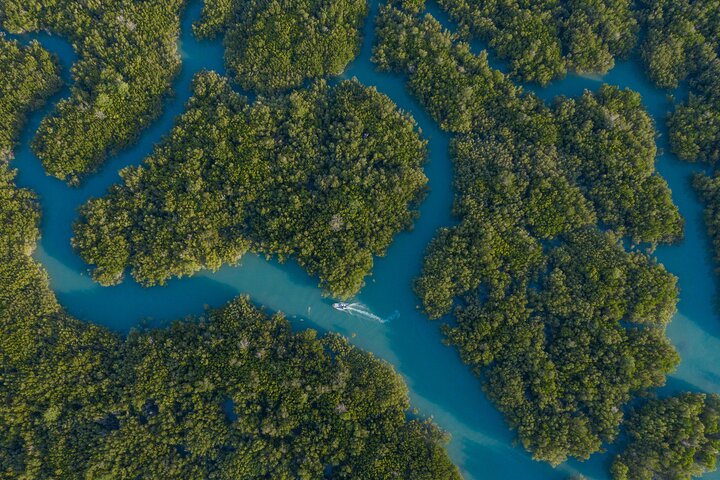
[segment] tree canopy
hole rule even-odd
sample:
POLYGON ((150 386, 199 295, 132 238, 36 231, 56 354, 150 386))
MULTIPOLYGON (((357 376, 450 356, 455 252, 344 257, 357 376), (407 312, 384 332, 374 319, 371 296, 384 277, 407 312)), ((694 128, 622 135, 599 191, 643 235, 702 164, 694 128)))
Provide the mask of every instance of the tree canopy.
MULTIPOLYGON (((70 317, 56 301, 43 268, 30 256, 39 235, 39 209, 32 192, 16 187, 5 157, 0 165, 0 478, 112 478, 303 479, 408 478, 429 480, 461 478, 444 450, 445 436, 432 422, 411 418, 405 384, 388 364, 354 347, 338 335, 319 336, 312 330, 294 333, 281 314, 268 316, 241 297, 200 317, 182 320, 167 328, 133 332, 126 338, 70 317)), ((14 142, 21 119, 46 99, 54 82, 52 64, 36 44, 26 48, 0 40, 0 64, 19 67, 0 70, 0 87, 8 86, 8 75, 23 73, 21 96, 0 95, 0 113, 13 112, 14 118, 3 118, 1 138, 14 142), (23 67, 39 59, 45 74, 23 67)))
POLYGON ((431 422, 407 418, 408 402, 405 384, 389 365, 353 347, 336 334, 320 338, 311 330, 295 334, 281 314, 269 317, 241 298, 200 318, 184 320, 164 329, 134 332, 126 339, 67 316, 56 302, 41 268, 23 251, 33 237, 22 238, 17 225, 28 225, 35 236, 37 215, 29 193, 11 186, 12 175, 4 168, 0 187, 2 219, 12 218, 13 224, 3 223, 0 271, 0 427, 0 474, 13 478, 96 478, 288 478, 375 478, 460 479, 444 449, 445 437, 431 422))
POLYGON ((14 34, 48 29, 71 41, 79 59, 72 69, 74 81, 70 97, 60 101, 52 114, 43 120, 32 146, 49 174, 76 184, 81 177, 93 171, 111 155, 135 141, 140 132, 159 116, 164 98, 171 91, 171 82, 179 71, 180 65, 177 49, 180 11, 185 2, 181 0, 105 0, 101 1, 65 0, 0 0, 0 27, 14 34))
POLYGON ((511 74, 523 81, 545 84, 564 75, 568 70, 580 73, 605 73, 614 67, 616 57, 626 58, 637 42, 638 26, 630 0, 544 0, 540 1, 456 0, 439 0, 440 6, 470 34, 487 41, 500 58, 508 60, 511 74))
POLYGON ((37 109, 44 100, 59 89, 62 83, 58 73, 57 61, 36 42, 32 42, 27 46, 22 46, 16 41, 9 40, 0 34, 0 72, 5 72, 0 78, 0 96, 3 108, 0 112, 0 159, 9 159, 15 146, 15 142, 26 120, 26 116, 29 111, 37 109))
MULTIPOLYGON (((666 183, 655 171, 655 128, 637 93, 608 86, 548 104, 515 85, 430 17, 419 18, 423 0, 400 0, 381 9, 373 58, 381 69, 407 74, 410 90, 452 139, 457 226, 441 229, 429 247, 416 290, 430 318, 453 312, 456 321, 443 331, 471 367, 526 449, 554 466, 570 457, 583 459, 617 438, 625 407, 639 392, 661 385, 680 359, 664 333, 677 301, 676 279, 636 246, 679 241, 684 226, 666 183)), ((374 478, 460 479, 444 448, 446 437, 433 423, 411 417, 405 384, 390 366, 333 334, 320 337, 312 330, 294 333, 281 314, 269 316, 242 297, 217 310, 158 329, 133 331, 127 338, 70 317, 57 302, 43 269, 30 256, 39 235, 39 210, 33 193, 16 187, 8 162, 25 117, 60 87, 55 60, 36 43, 24 46, 0 36, 0 478, 374 478)), ((198 74, 186 112, 143 165, 122 171, 122 183, 83 206, 73 242, 101 284, 117 283, 127 268, 146 286, 236 261, 248 250, 296 260, 334 296, 351 296, 400 230, 411 227, 427 181, 421 169, 427 151, 413 120, 375 90, 348 80, 330 88, 322 79, 306 89, 249 103, 214 72, 198 74)), ((157 116, 178 67, 174 45, 181 2, 100 2, 0 1, 0 25, 15 32, 49 29, 70 38, 80 57, 71 94, 42 125, 33 146, 52 175, 74 182, 130 141, 157 116)), ((201 36, 226 35, 227 63, 239 83, 254 91, 274 93, 342 70, 357 52, 365 2, 208 2, 195 32, 201 36)), ((544 83, 568 70, 601 70, 629 49, 636 27, 625 1, 535 2, 534 6, 439 0, 468 31, 490 40, 521 78, 544 83)), ((668 87, 688 78, 693 94, 669 119, 673 146, 683 158, 717 162, 718 9, 716 3, 640 0, 649 30, 642 55, 655 82, 668 87)), ((690 478, 715 469, 720 439, 717 395, 686 394, 640 406, 626 421, 629 445, 613 464, 614 479, 690 478)), ((718 252, 718 176, 697 175, 693 183, 706 204, 706 221, 718 252)))
POLYGON ((692 161, 699 160, 714 164, 720 161, 720 58, 720 0, 693 1, 687 0, 642 0, 643 16, 647 25, 648 33, 641 47, 641 53, 650 78, 661 88, 676 88, 681 81, 687 80, 690 88, 689 99, 679 105, 669 118, 670 141, 674 152, 682 159, 692 161))
POLYGON ((226 51, 225 62, 234 79, 245 89, 266 94, 273 93, 300 86, 305 81, 341 73, 350 61, 356 57, 360 49, 362 25, 368 12, 367 0, 206 0, 201 20, 194 25, 195 34, 203 38, 213 38, 223 33, 226 51))
POLYGON ((652 400, 634 412, 630 417, 626 427, 630 443, 623 452, 618 455, 612 467, 613 480, 653 480, 657 479, 680 480, 688 480, 716 470, 717 457, 720 452, 720 396, 697 393, 687 393, 674 397, 657 400, 652 400))
POLYGON ((458 346, 462 357, 482 379, 486 390, 533 457, 556 465, 570 456, 583 459, 617 437, 624 405, 640 390, 661 385, 679 360, 664 332, 677 303, 676 279, 646 255, 623 248, 622 237, 652 244, 676 241, 682 237, 682 221, 666 183, 655 171, 655 129, 637 93, 608 86, 573 99, 559 98, 550 106, 512 84, 506 77, 488 66, 486 54, 472 55, 468 46, 446 31, 431 17, 417 17, 417 6, 397 2, 382 9, 378 22, 374 59, 380 68, 407 74, 409 88, 444 129, 456 134, 451 143, 456 193, 453 211, 460 224, 440 230, 428 249, 422 274, 415 288, 429 317, 440 317, 454 309, 455 325, 445 329, 449 343, 458 346))
POLYGON ((122 171, 124 183, 112 187, 107 196, 86 203, 75 227, 74 245, 86 262, 95 265, 94 278, 106 286, 120 281, 127 266, 138 281, 147 286, 205 268, 218 269, 223 263, 236 263, 247 249, 284 258, 292 256, 311 274, 320 276, 321 285, 336 297, 349 297, 358 291, 371 268, 374 255, 382 255, 397 232, 411 226, 427 180, 422 171, 426 150, 411 117, 401 113, 387 97, 352 80, 331 88, 322 81, 307 89, 282 97, 262 99, 251 105, 230 89, 226 79, 206 72, 195 79, 194 94, 172 132, 142 166, 122 171))
POLYGON ((715 261, 720 266, 720 174, 716 172, 711 176, 701 173, 696 174, 693 178, 693 185, 700 199, 704 204, 705 208, 704 213, 704 218, 707 230, 713 246, 715 261))

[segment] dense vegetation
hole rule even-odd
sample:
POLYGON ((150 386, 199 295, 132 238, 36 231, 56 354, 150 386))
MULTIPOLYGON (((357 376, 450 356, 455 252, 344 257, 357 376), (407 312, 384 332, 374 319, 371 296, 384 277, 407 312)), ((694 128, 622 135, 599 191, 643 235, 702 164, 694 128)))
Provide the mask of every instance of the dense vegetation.
POLYGON ((510 72, 519 79, 544 84, 563 76, 568 70, 583 73, 604 73, 613 68, 615 57, 626 58, 636 44, 638 27, 630 0, 572 0, 564 1, 552 0, 532 1, 438 0, 439 5, 469 33, 488 42, 500 58, 509 60, 510 72))
POLYGON ((201 319, 177 323, 168 329, 132 334, 124 341, 105 331, 62 315, 42 283, 37 293, 49 302, 44 311, 33 305, 15 306, 17 316, 4 315, 0 321, 0 373, 2 377, 0 415, 0 474, 9 478, 221 478, 225 479, 298 478, 407 478, 432 480, 461 478, 442 447, 446 439, 433 423, 405 418, 408 404, 404 383, 388 365, 350 346, 345 340, 333 335, 318 340, 312 330, 293 335, 287 321, 279 315, 269 318, 241 298, 201 319))
POLYGON ((655 172, 655 130, 636 93, 606 86, 575 99, 560 98, 550 107, 516 87, 500 73, 488 67, 486 55, 475 56, 431 18, 414 16, 416 5, 408 4, 407 10, 390 5, 380 13, 374 59, 381 69, 407 73, 409 87, 443 129, 457 134, 452 142, 456 196, 453 213, 461 220, 456 227, 441 229, 429 248, 424 269, 415 287, 429 316, 438 317, 455 308, 456 325, 446 329, 449 340, 484 381, 485 389, 535 458, 558 464, 570 456, 584 459, 617 436, 623 408, 635 392, 662 384, 679 359, 663 332, 675 309, 677 296, 676 279, 642 253, 625 251, 621 237, 652 244, 679 240, 683 224, 666 184, 655 172))
POLYGON ((720 396, 687 393, 676 397, 651 401, 635 412, 627 423, 629 445, 623 453, 618 456, 612 468, 613 480, 651 480, 658 479, 689 480, 715 470, 717 457, 720 452, 720 396))
POLYGON ((720 175, 716 171, 713 176, 709 176, 700 172, 693 177, 693 186, 701 200, 705 206, 704 218, 708 233, 713 245, 715 260, 720 266, 720 175))
POLYGON ((22 238, 16 226, 24 224, 32 235, 37 215, 28 193, 14 188, 6 168, 2 177, 2 217, 19 223, 3 223, 0 277, 0 399, 0 476, 11 478, 308 478, 376 478, 459 479, 443 448, 444 435, 430 422, 406 419, 408 404, 405 385, 388 365, 350 346, 345 340, 333 335, 318 339, 312 330, 293 335, 287 321, 279 315, 269 318, 241 298, 203 318, 176 323, 168 329, 133 334, 125 341, 103 329, 82 323, 65 315, 55 301, 43 272, 23 251, 33 237, 22 238))
MULTIPOLYGON (((518 88, 431 19, 416 18, 422 2, 406 0, 382 9, 374 58, 381 68, 408 74, 410 88, 444 129, 453 133, 457 226, 441 230, 431 245, 416 289, 431 318, 454 310, 456 322, 445 334, 484 382, 488 394, 535 457, 556 464, 571 456, 584 459, 617 436, 625 405, 636 392, 662 384, 679 359, 663 333, 677 302, 675 279, 643 253, 625 248, 624 242, 656 244, 680 239, 683 225, 665 182, 654 172, 655 130, 636 93, 606 86, 575 99, 560 98, 549 106, 518 88)), ((460 478, 442 447, 445 437, 432 423, 407 418, 407 389, 390 367, 332 334, 319 339, 313 330, 295 334, 281 315, 269 317, 242 298, 203 316, 124 338, 66 315, 51 292, 46 274, 29 255, 38 237, 39 211, 32 193, 16 188, 7 162, 26 115, 60 87, 55 61, 34 42, 25 47, 0 37, 0 478, 460 478)), ((127 266, 146 285, 235 261, 247 250, 296 259, 338 297, 352 294, 397 232, 410 226, 426 181, 421 169, 426 149, 412 122, 379 93, 349 81, 331 89, 322 81, 303 91, 250 104, 213 73, 197 77, 193 96, 175 128, 143 166, 123 171, 123 183, 84 207, 74 246, 96 267, 94 277, 106 285, 119 281, 127 266)), ((23 30, 49 28, 73 39, 80 56, 73 93, 43 125, 35 149, 65 156, 54 174, 74 181, 134 137, 157 113, 162 98, 176 69, 169 61, 146 78, 130 75, 144 59, 127 63, 116 48, 129 48, 130 58, 150 50, 153 68, 174 57, 172 6, 141 2, 75 5, 69 10, 47 4, 9 8, 0 0, 0 20, 23 30), (125 45, 105 44, 114 21, 134 32, 125 7, 168 34, 166 43, 141 42, 129 32, 125 45), (79 134, 92 116, 102 146, 90 152, 79 134), (140 89, 146 113, 124 103, 140 89), (56 134, 76 144, 44 146, 56 134)), ((228 60, 239 81, 258 91, 276 91, 336 71, 318 61, 334 61, 340 71, 353 56, 361 13, 344 4, 329 4, 310 22, 307 5, 239 6, 208 2, 199 35, 227 34, 228 60), (261 47, 266 30, 294 35, 297 17, 314 33, 338 24, 337 57, 317 56, 319 36, 303 46, 308 65, 270 56, 261 47), (261 57, 247 59, 237 49, 255 40, 261 57), (242 32, 232 23, 252 11, 257 14, 242 32), (263 71, 275 59, 285 67, 263 71)), ((689 478, 714 469, 720 441, 719 396, 687 394, 646 404, 626 421, 630 444, 612 466, 615 479, 689 478)), ((658 82, 689 77, 695 96, 672 117, 673 144, 684 157, 717 161, 717 48, 710 50, 716 11, 647 0, 644 6, 682 12, 682 21, 667 12, 648 17, 663 34, 692 19, 702 40, 683 41, 671 60, 661 58, 663 36, 651 30, 644 55, 658 82)), ((569 4, 569 15, 582 11, 599 24, 560 35, 562 67, 552 75, 613 56, 595 8, 623 23, 628 19, 606 9, 625 5, 569 4), (566 52, 565 39, 581 39, 587 50, 566 52)), ((707 204, 706 219, 718 251, 719 178, 697 175, 693 183, 707 204)), ((478 34, 487 24, 466 14, 471 3, 442 2, 478 34)), ((515 44, 507 26, 489 33, 526 53, 541 44, 515 44)), ((536 5, 529 10, 559 22, 554 8, 536 5)), ((539 72, 532 62, 515 73, 539 72)))
POLYGON ((134 141, 140 132, 160 114, 164 95, 169 93, 172 81, 180 67, 176 44, 179 31, 179 13, 184 4, 184 0, 104 0, 100 2, 69 0, 60 2, 45 0, 0 0, 0 26, 14 34, 48 29, 69 39, 80 58, 72 69, 74 80, 70 97, 59 102, 54 113, 43 121, 33 143, 33 149, 51 175, 75 183, 84 175, 98 167, 106 158, 134 141))
POLYGON ((341 73, 347 65, 359 52, 361 39, 360 30, 368 11, 367 0, 206 0, 202 18, 194 27, 196 34, 204 38, 212 38, 224 33, 225 63, 237 82, 245 89, 263 93, 272 93, 298 86, 307 80, 341 73))
POLYGON ((10 159, 15 144, 15 140, 26 120, 26 115, 29 110, 33 110, 39 107, 40 101, 45 99, 60 88, 62 82, 58 75, 58 70, 55 59, 36 42, 32 42, 26 47, 21 46, 18 42, 9 40, 0 34, 0 72, 5 72, 0 77, 0 98, 2 102, 0 112, 0 159, 10 159))
POLYGON ((691 93, 687 102, 680 104, 669 119, 670 139, 672 147, 679 157, 689 161, 699 160, 711 163, 720 162, 720 58, 720 0, 693 1, 689 0, 642 0, 643 14, 648 26, 648 33, 641 47, 641 53, 650 77, 659 86, 665 88, 675 88, 681 81, 688 80, 691 93))
MULTIPOLYGON (((461 478, 443 448, 445 437, 431 422, 409 419, 406 386, 389 365, 354 348, 336 334, 318 338, 312 330, 294 334, 281 314, 269 317, 241 298, 200 318, 178 322, 166 329, 132 333, 127 339, 69 317, 56 302, 43 269, 29 256, 38 238, 39 209, 31 192, 17 188, 5 159, 0 166, 0 478, 114 478, 302 479, 407 478, 433 480, 461 478)), ((1 127, 14 129, 29 109, 39 106, 50 90, 40 88, 20 100, 12 96, 0 96, 0 112, 14 111, 16 116, 1 127)), ((28 76, 17 78, 30 87, 37 73, 27 70, 28 76)), ((2 70, 0 85, 5 85, 12 70, 2 70)), ((35 45, 18 56, 40 54, 35 45)), ((2 138, 16 139, 6 130, 2 138)))
POLYGON ((173 276, 190 275, 202 267, 217 269, 224 263, 235 263, 248 249, 285 258, 291 255, 335 296, 348 297, 358 291, 372 266, 374 255, 382 255, 397 232, 410 226, 427 181, 422 171, 426 147, 415 129, 412 119, 400 113, 388 98, 351 80, 330 89, 322 80, 309 89, 272 99, 261 99, 251 105, 230 89, 226 80, 213 73, 203 73, 195 79, 194 94, 174 129, 143 166, 122 171, 124 184, 113 186, 107 196, 89 202, 82 210, 82 219, 76 226, 74 244, 86 262, 96 265, 93 277, 105 286, 119 282, 126 267, 131 267, 133 276, 144 285, 160 283, 173 276))

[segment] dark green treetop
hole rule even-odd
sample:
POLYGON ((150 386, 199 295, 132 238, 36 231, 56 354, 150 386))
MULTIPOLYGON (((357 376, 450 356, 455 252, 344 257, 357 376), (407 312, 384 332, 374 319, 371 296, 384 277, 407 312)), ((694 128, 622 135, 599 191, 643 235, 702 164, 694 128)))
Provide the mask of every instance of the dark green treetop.
POLYGON ((361 28, 368 12, 367 0, 206 0, 201 20, 193 26, 197 35, 204 38, 212 38, 222 33, 226 49, 225 62, 235 80, 245 89, 266 94, 278 92, 299 86, 307 80, 340 74, 360 50, 361 28))
POLYGON ((638 27, 630 0, 543 0, 539 1, 457 0, 439 0, 440 6, 469 33, 487 41, 500 58, 509 60, 511 74, 524 81, 546 84, 570 71, 581 73, 606 73, 615 65, 615 58, 626 58, 636 44, 638 27))
POLYGON ((206 72, 195 79, 194 94, 172 132, 142 166, 122 171, 123 184, 112 187, 107 196, 90 201, 82 210, 80 223, 76 223, 74 245, 87 262, 95 265, 94 278, 104 285, 117 283, 128 266, 137 280, 146 285, 161 283, 171 277, 191 274, 202 268, 218 269, 224 263, 235 263, 247 250, 296 259, 309 273, 320 277, 321 285, 336 297, 349 297, 358 291, 372 266, 373 256, 383 254, 396 233, 411 226, 427 180, 422 171, 426 150, 411 118, 401 113, 387 97, 352 80, 331 88, 322 82, 280 98, 262 99, 251 105, 231 90, 225 78, 206 72))
POLYGON ((677 296, 676 279, 644 254, 624 250, 622 238, 653 244, 675 241, 682 237, 682 221, 666 183, 655 171, 655 128, 637 93, 608 86, 573 99, 559 98, 550 106, 512 84, 503 74, 490 68, 485 54, 475 55, 431 17, 416 16, 417 6, 396 2, 382 9, 378 22, 374 59, 381 69, 407 74, 409 88, 444 129, 456 134, 451 143, 456 193, 453 211, 460 224, 440 230, 430 246, 416 290, 428 315, 435 318, 454 310, 455 326, 445 328, 450 343, 458 347, 462 357, 483 380, 486 391, 535 458, 558 464, 569 457, 586 458, 617 437, 625 405, 638 391, 664 384, 666 374, 676 366, 679 358, 665 335, 665 327, 674 312, 677 296))
POLYGON ((681 81, 687 81, 690 88, 690 95, 687 101, 680 104, 670 116, 668 122, 672 149, 680 158, 690 161, 699 160, 714 164, 720 161, 720 57, 720 0, 691 1, 687 0, 642 0, 641 4, 643 17, 647 25, 648 33, 641 47, 641 53, 650 78, 659 86, 665 88, 676 88, 681 81))
POLYGON ((709 175, 702 173, 695 174, 693 178, 693 186, 705 208, 704 211, 704 219, 708 234, 712 243, 713 247, 716 264, 720 264, 720 174, 716 171, 713 175, 709 175))
POLYGON ((635 411, 629 418, 626 427, 629 438, 629 444, 623 452, 618 455, 612 467, 613 480, 653 480, 657 479, 680 480, 688 480, 716 470, 717 457, 720 452, 720 396, 697 393, 686 393, 675 397, 651 401, 635 411))
MULTIPOLYGON (((399 375, 386 363, 354 347, 336 334, 319 338, 313 330, 294 333, 280 313, 270 317, 242 298, 203 316, 178 322, 165 329, 133 332, 126 338, 70 317, 58 303, 50 287, 46 273, 30 255, 39 236, 39 208, 32 192, 17 188, 5 154, 0 165, 0 478, 75 478, 340 479, 411 478, 425 480, 456 480, 461 477, 444 450, 445 436, 432 422, 410 418, 407 389, 399 375)), ((16 74, 21 95, 0 95, 1 137, 14 145, 22 118, 50 95, 57 80, 50 58, 35 45, 23 48, 0 39, 0 64, 17 68, 0 70, 0 89, 8 85, 10 75, 16 74), (26 68, 39 60, 40 71, 26 68)))
POLYGON ((21 46, 17 41, 10 41, 0 34, 0 72, 5 72, 0 78, 0 96, 3 108, 0 112, 0 159, 6 160, 10 157, 15 146, 15 142, 26 120, 26 116, 29 111, 37 109, 45 99, 60 88, 62 82, 58 74, 58 68, 55 59, 36 42, 32 42, 26 47, 21 46))
POLYGON ((163 100, 171 89, 171 83, 180 67, 176 44, 179 33, 179 14, 185 2, 181 0, 114 0, 92 1, 70 0, 58 2, 53 0, 0 0, 0 26, 13 34, 47 29, 65 37, 73 44, 79 59, 72 69, 74 81, 70 97, 60 101, 52 114, 43 120, 32 145, 33 149, 50 175, 75 183, 98 167, 111 155, 135 141, 140 132, 160 115, 163 100))

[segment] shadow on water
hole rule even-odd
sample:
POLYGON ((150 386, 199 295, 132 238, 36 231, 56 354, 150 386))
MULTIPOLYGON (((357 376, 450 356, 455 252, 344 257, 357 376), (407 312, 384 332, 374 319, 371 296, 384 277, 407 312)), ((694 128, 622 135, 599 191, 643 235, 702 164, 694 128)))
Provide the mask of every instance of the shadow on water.
MULTIPOLYGON (((183 68, 174 83, 175 94, 167 99, 162 115, 145 131, 137 143, 110 160, 78 189, 46 176, 38 159, 30 152, 29 143, 43 116, 52 110, 51 106, 31 116, 13 165, 19 169, 18 184, 38 192, 43 210, 42 238, 35 256, 47 269, 58 298, 72 315, 124 332, 150 318, 152 326, 202 312, 206 306, 220 306, 238 294, 246 294, 269 311, 283 311, 297 329, 312 328, 340 333, 350 338, 353 343, 392 363, 408 384, 412 403, 422 416, 430 416, 453 437, 448 449, 467 479, 564 479, 579 472, 591 479, 606 479, 610 455, 595 455, 587 462, 570 462, 555 469, 531 459, 521 447, 513 446, 513 436, 469 369, 462 364, 455 349, 443 345, 438 322, 430 322, 420 312, 410 284, 420 272, 424 250, 438 228, 456 223, 450 216, 452 200, 452 167, 448 151, 450 136, 442 132, 407 91, 404 77, 376 72, 370 61, 373 38, 373 20, 378 10, 378 0, 370 0, 371 13, 365 26, 361 53, 340 78, 355 78, 389 96, 400 108, 413 115, 429 144, 429 161, 425 169, 430 188, 413 231, 399 234, 385 256, 377 259, 372 273, 357 300, 383 320, 397 312, 391 322, 381 323, 334 310, 312 279, 292 261, 282 264, 253 255, 244 256, 239 265, 168 282, 165 287, 143 288, 128 277, 122 285, 102 289, 87 276, 87 267, 69 245, 78 208, 90 198, 100 196, 118 179, 118 169, 141 163, 171 127, 189 96, 193 75, 203 69, 224 72, 222 41, 197 42, 192 35, 191 24, 199 15, 202 3, 194 0, 183 16, 179 47, 183 68)), ((668 331, 683 361, 659 394, 663 396, 686 390, 720 391, 720 323, 713 308, 717 285, 708 254, 709 244, 702 221, 702 209, 690 187, 689 175, 700 168, 681 162, 667 152, 659 157, 658 169, 673 189, 673 197, 687 222, 685 240, 678 245, 658 248, 655 255, 677 276, 682 290, 679 311, 668 331)), ((543 89, 533 86, 525 87, 548 101, 557 95, 576 96, 586 89, 596 90, 603 81, 639 91, 660 132, 659 147, 669 153, 664 117, 670 106, 665 93, 651 87, 637 62, 621 62, 604 78, 570 76, 543 89)), ((69 44, 54 36, 41 34, 19 37, 23 42, 34 37, 61 59, 65 79, 70 82, 68 70, 76 58, 69 44)), ((452 24, 433 2, 428 11, 452 29, 452 24)), ((507 65, 490 54, 491 66, 507 72, 507 65)), ((471 42, 475 53, 485 48, 481 42, 471 42)), ((53 100, 69 95, 67 89, 53 100)), ((704 478, 720 479, 717 473, 704 478)))

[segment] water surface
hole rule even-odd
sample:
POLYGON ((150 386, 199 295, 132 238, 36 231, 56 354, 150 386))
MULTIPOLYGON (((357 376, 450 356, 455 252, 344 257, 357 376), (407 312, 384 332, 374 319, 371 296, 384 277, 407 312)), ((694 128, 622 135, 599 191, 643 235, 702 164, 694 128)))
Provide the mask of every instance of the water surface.
MULTIPOLYGON (((452 171, 448 151, 449 135, 442 132, 406 90, 404 78, 376 72, 370 60, 373 31, 372 20, 377 13, 379 0, 371 0, 371 16, 365 27, 362 52, 341 78, 355 78, 389 96, 399 107, 413 115, 429 142, 429 162, 424 170, 429 178, 430 193, 420 208, 420 216, 412 232, 399 234, 384 258, 378 259, 364 289, 356 299, 378 317, 392 320, 384 324, 362 315, 349 315, 333 310, 313 279, 292 262, 283 264, 248 254, 239 265, 170 282, 164 287, 142 288, 129 277, 118 287, 102 288, 87 275, 87 265, 71 250, 72 223, 77 219, 77 208, 90 198, 103 195, 108 187, 119 180, 118 169, 141 163, 161 137, 170 131, 174 117, 182 112, 194 74, 203 68, 224 72, 221 42, 197 42, 192 35, 191 23, 200 16, 201 2, 194 0, 184 14, 179 48, 184 64, 175 84, 175 95, 167 100, 163 114, 141 137, 137 144, 109 161, 79 188, 70 188, 58 180, 46 176, 37 158, 29 150, 30 139, 50 107, 31 116, 12 165, 19 170, 17 183, 38 193, 43 211, 42 238, 35 256, 46 268, 61 304, 74 316, 124 333, 146 320, 156 324, 202 312, 206 306, 218 307, 239 294, 246 294, 270 311, 284 311, 297 330, 309 327, 348 335, 353 343, 390 362, 405 379, 409 387, 411 400, 421 416, 430 416, 452 436, 448 451, 467 479, 505 480, 530 479, 559 480, 580 472, 590 479, 606 479, 610 455, 597 454, 589 462, 570 462, 555 469, 546 464, 533 461, 523 449, 513 445, 513 435, 483 393, 478 382, 452 348, 443 345, 438 322, 430 322, 417 309, 418 301, 411 289, 411 280, 419 275, 424 250, 438 228, 456 223, 450 216, 452 171)), ((679 245, 659 248, 655 255, 678 278, 681 291, 679 310, 668 332, 683 361, 659 393, 666 396, 686 389, 720 393, 720 324, 715 307, 716 282, 709 253, 710 246, 702 222, 702 209, 690 187, 689 175, 700 168, 683 162, 666 152, 658 158, 658 169, 672 187, 674 199, 686 221, 685 240, 679 245)), ((571 76, 544 89, 530 88, 547 100, 559 95, 575 96, 585 89, 595 90, 604 82, 638 90, 661 133, 657 144, 669 152, 663 117, 672 106, 665 92, 656 89, 647 81, 636 61, 623 62, 602 78, 571 76)), ((56 37, 40 34, 21 38, 35 38, 60 58, 66 80, 75 56, 70 45, 56 37)), ((453 27, 433 4, 429 10, 447 25, 453 27)), ((492 66, 502 69, 504 65, 491 57, 492 66)), ((69 93, 66 88, 54 101, 69 93)), ((719 473, 704 478, 720 479, 719 473)), ((483 45, 472 45, 478 52, 483 45)))

